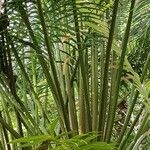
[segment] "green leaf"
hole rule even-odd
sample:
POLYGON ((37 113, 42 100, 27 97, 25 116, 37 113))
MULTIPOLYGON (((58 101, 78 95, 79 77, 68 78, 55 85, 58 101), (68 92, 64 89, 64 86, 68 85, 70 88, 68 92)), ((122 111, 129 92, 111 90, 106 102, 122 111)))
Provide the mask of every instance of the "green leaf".
POLYGON ((106 25, 106 23, 102 22, 101 23, 97 25, 93 23, 89 22, 85 22, 85 26, 86 25, 99 32, 100 34, 101 32, 101 35, 107 38, 108 38, 109 34, 109 31, 106 25))
POLYGON ((34 136, 22 138, 16 139, 10 142, 11 143, 23 143, 28 142, 33 144, 36 143, 41 143, 41 142, 49 140, 50 141, 55 141, 57 140, 53 137, 49 135, 37 135, 39 136, 34 136))
POLYGON ((115 150, 115 148, 112 144, 108 144, 104 142, 96 142, 98 143, 89 144, 81 147, 82 150, 115 150))

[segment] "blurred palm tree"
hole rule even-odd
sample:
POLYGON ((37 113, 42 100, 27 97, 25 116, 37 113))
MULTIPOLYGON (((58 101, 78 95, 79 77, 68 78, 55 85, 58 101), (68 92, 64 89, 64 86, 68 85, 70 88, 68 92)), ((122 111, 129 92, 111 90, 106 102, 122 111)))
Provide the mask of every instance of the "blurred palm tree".
MULTIPOLYGON (((150 55, 148 46, 149 44, 149 25, 147 21, 150 17, 148 12, 150 4, 148 1, 136 1, 116 0, 112 1, 104 0, 61 0, 57 1, 49 0, 41 1, 9 0, 3 4, 4 11, 0 18, 0 75, 0 109, 1 113, 0 120, 0 134, 3 140, 0 141, 3 149, 17 149, 16 144, 8 144, 11 140, 22 137, 49 134, 57 137, 60 134, 65 132, 64 138, 69 139, 79 134, 83 134, 91 132, 96 134, 96 141, 111 142, 116 143, 117 149, 131 149, 138 144, 137 141, 147 130, 149 123, 147 118, 149 117, 148 112, 146 108, 149 108, 149 71, 150 55), (140 26, 144 24, 144 29, 140 26), (134 68, 137 65, 138 70, 134 68)), ((45 145, 45 141, 38 147, 43 148, 42 144, 45 145)))

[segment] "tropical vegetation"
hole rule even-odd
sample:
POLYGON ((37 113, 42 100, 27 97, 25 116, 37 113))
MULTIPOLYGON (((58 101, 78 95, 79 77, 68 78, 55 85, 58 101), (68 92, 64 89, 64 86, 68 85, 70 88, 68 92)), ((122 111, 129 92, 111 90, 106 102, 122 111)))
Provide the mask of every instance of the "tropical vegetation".
POLYGON ((8 0, 0 1, 0 103, 0 149, 3 150, 56 150, 110 150, 114 149, 121 150, 148 150, 150 146, 149 137, 149 131, 150 122, 149 118, 150 102, 150 34, 150 0, 8 0))

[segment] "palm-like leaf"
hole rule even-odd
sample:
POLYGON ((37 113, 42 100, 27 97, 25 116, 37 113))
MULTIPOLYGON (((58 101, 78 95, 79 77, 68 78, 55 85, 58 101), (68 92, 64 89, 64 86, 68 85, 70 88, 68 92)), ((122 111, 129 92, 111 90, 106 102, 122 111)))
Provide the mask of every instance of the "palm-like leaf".
MULTIPOLYGON (((10 0, 4 4, 5 11, 5 15, 8 15, 9 23, 7 30, 2 30, 1 35, 2 38, 0 47, 3 53, 0 57, 0 61, 5 62, 1 65, 0 92, 2 98, 1 106, 2 116, 0 116, 0 123, 3 125, 10 123, 10 127, 5 128, 11 133, 13 139, 27 134, 32 136, 35 135, 52 133, 49 129, 48 125, 53 124, 53 120, 59 120, 58 124, 62 127, 57 129, 57 122, 53 128, 54 132, 54 136, 62 131, 70 133, 66 137, 71 137, 77 134, 92 132, 98 132, 98 140, 110 142, 111 135, 116 141, 118 132, 114 124, 118 98, 120 102, 125 97, 130 98, 133 102, 129 108, 127 115, 119 140, 122 141, 120 148, 128 142, 127 137, 124 141, 122 137, 126 130, 132 113, 134 113, 134 109, 139 93, 148 103, 148 93, 142 85, 147 74, 147 69, 149 65, 149 54, 144 60, 140 69, 142 73, 139 75, 135 72, 131 56, 137 53, 135 46, 141 47, 139 43, 143 43, 142 51, 149 53, 148 48, 149 26, 146 22, 149 18, 147 13, 150 2, 137 1, 139 2, 132 1, 132 4, 127 26, 122 20, 122 18, 127 21, 130 3, 123 0, 119 4, 119 1, 111 2, 88 0, 60 0, 56 2, 52 0, 38 1, 10 0), (133 82, 134 85, 131 93, 127 94, 124 85, 126 85, 129 91, 133 82), (125 77, 121 77, 123 68, 128 73, 125 77), (126 53, 127 49, 130 53, 128 62, 126 53), (123 14, 119 8, 123 9, 128 8, 123 14), (141 24, 145 24, 145 29, 141 29, 141 24), (134 3, 135 5, 134 13, 132 17, 134 3), (18 77, 15 83, 15 73, 18 77), (141 32, 135 33, 139 28, 141 32), (18 121, 13 125, 13 120, 18 121), (122 79, 126 81, 122 85, 122 79), (13 128, 18 127, 16 132, 13 128), (130 21, 133 20, 132 27, 130 21), (122 43, 122 47, 119 47, 120 43, 122 43), (6 52, 6 57, 4 57, 4 52, 6 52), (11 117, 11 113, 16 115, 11 117), (125 37, 124 31, 126 27, 125 37), (117 17, 117 10, 119 15, 117 17), (111 20, 111 14, 113 19, 111 20)), ((137 139, 141 136, 143 128, 141 128, 139 135, 134 137, 137 139)), ((132 130, 138 119, 134 119, 132 130)), ((6 142, 8 133, 4 135, 6 142)), ((147 124, 144 120, 142 124, 147 124)))

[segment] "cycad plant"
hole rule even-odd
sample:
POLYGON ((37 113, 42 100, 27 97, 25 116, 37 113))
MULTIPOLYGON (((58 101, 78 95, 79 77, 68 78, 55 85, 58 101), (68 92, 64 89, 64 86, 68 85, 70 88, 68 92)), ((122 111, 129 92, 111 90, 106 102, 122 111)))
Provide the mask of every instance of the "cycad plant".
POLYGON ((140 147, 146 149, 149 145, 148 141, 149 113, 149 89, 150 83, 149 79, 150 57, 149 45, 150 41, 149 10, 150 2, 141 0, 58 0, 59 1, 51 0, 8 0, 3 3, 2 12, 0 18, 0 113, 0 146, 2 150, 10 150, 27 149, 89 149, 116 149, 120 150, 125 149, 131 150, 140 147))

